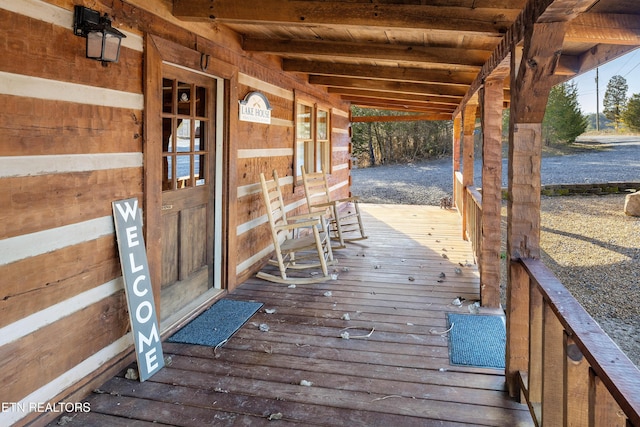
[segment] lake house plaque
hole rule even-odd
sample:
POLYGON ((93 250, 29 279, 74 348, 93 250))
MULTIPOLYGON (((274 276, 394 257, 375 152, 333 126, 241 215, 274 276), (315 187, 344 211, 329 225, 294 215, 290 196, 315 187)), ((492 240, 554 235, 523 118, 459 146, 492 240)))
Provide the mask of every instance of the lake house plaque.
POLYGON ((266 96, 259 92, 254 91, 247 94, 244 99, 239 101, 239 120, 244 121, 267 124, 271 124, 271 106, 266 96))

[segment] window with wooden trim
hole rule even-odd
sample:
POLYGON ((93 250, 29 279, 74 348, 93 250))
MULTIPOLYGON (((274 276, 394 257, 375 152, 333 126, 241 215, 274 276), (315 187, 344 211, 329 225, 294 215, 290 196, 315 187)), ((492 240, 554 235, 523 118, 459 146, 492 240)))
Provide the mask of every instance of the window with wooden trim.
POLYGON ((304 167, 307 172, 314 172, 323 171, 330 174, 331 168, 331 144, 330 137, 331 133, 330 120, 330 109, 313 103, 298 100, 296 103, 296 138, 294 168, 294 175, 296 179, 301 178, 301 168, 304 167))
POLYGON ((329 109, 318 107, 316 109, 316 139, 315 143, 316 147, 316 171, 321 170, 327 173, 331 173, 331 165, 330 128, 330 116, 329 109))
POLYGON ((206 88, 195 84, 182 82, 178 79, 163 78, 163 103, 162 118, 163 128, 162 132, 163 144, 163 170, 162 187, 163 191, 175 190, 204 185, 210 179, 207 175, 206 157, 210 149, 207 144, 210 108, 208 94, 206 88))

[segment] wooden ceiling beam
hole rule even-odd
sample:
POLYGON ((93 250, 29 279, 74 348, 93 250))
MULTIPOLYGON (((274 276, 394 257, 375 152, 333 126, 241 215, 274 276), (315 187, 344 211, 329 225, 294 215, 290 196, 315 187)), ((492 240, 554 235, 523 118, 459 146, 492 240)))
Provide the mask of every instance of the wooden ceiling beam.
POLYGON ((351 117, 351 123, 385 122, 396 122, 419 121, 436 121, 451 120, 451 115, 435 114, 414 114, 412 115, 404 115, 400 116, 396 115, 359 116, 351 117))
POLYGON ((453 69, 457 66, 465 66, 472 67, 465 71, 476 71, 484 64, 491 54, 489 51, 457 48, 429 47, 417 45, 381 44, 369 43, 349 43, 319 40, 282 40, 251 38, 246 38, 243 43, 243 50, 290 56, 319 57, 326 57, 334 60, 338 57, 348 57, 352 59, 370 60, 388 60, 396 62, 430 63, 451 65, 453 69))
POLYGON ((464 109, 465 105, 476 93, 482 86, 484 81, 504 60, 511 53, 511 49, 520 43, 524 37, 524 30, 538 22, 569 22, 590 8, 597 0, 530 0, 523 9, 496 48, 482 67, 476 78, 472 83, 459 108, 454 112, 454 116, 458 114, 464 109))
POLYGON ((587 13, 579 16, 570 23, 565 34, 565 41, 591 43, 619 45, 640 46, 640 19, 628 15, 587 13))
POLYGON ((476 73, 470 72, 456 72, 448 70, 436 70, 423 68, 407 67, 376 66, 338 63, 325 61, 314 61, 295 59, 285 59, 283 62, 283 70, 289 72, 298 72, 317 75, 340 76, 357 76, 363 78, 386 80, 399 80, 408 82, 423 83, 437 83, 453 85, 463 85, 467 86, 472 82, 475 77, 476 73))
POLYGON ((599 44, 577 58, 576 74, 581 74, 624 55, 637 48, 637 46, 617 45, 609 45, 599 44))
POLYGON ((455 108, 458 104, 458 100, 448 97, 440 97, 429 95, 411 94, 407 94, 391 92, 386 92, 367 89, 338 88, 334 87, 329 87, 328 92, 346 97, 369 98, 387 100, 411 101, 428 103, 431 105, 444 108, 455 108))
POLYGON ((355 26, 405 29, 444 30, 490 34, 503 34, 520 10, 516 8, 447 7, 447 6, 372 3, 332 1, 303 1, 257 0, 250 1, 222 0, 209 1, 197 0, 173 0, 173 15, 184 20, 214 20, 218 22, 239 23, 268 23, 310 26, 324 25, 339 26, 355 26))
POLYGON ((427 95, 433 95, 443 97, 450 97, 458 99, 462 99, 466 92, 466 88, 455 86, 432 84, 382 80, 377 80, 332 76, 327 76, 309 75, 309 83, 324 86, 350 88, 369 89, 401 93, 412 93, 427 95))
POLYGON ((456 106, 440 106, 438 107, 428 103, 423 103, 414 101, 400 100, 392 100, 363 97, 357 97, 346 95, 342 95, 341 98, 346 101, 348 101, 355 105, 366 105, 389 106, 394 106, 403 109, 417 109, 424 112, 451 114, 455 107, 456 106))

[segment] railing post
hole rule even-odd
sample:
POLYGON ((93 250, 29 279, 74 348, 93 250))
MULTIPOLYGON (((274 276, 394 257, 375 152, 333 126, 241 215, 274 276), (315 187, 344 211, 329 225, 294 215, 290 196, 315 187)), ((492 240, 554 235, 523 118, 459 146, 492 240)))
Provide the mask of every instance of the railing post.
MULTIPOLYGON (((463 187, 462 191, 465 192, 467 187, 473 185, 474 179, 474 136, 477 108, 477 103, 468 102, 463 112, 463 128, 462 165, 463 187)), ((462 227, 463 237, 466 241, 468 235, 467 228, 468 208, 467 203, 463 203, 462 210, 462 227)), ((466 197, 462 199, 467 200, 466 197)))
MULTIPOLYGON (((452 177, 454 184, 454 189, 457 182, 456 177, 456 173, 460 171, 460 160, 461 138, 461 114, 459 114, 454 118, 453 122, 452 161, 453 176, 452 177)), ((455 190, 453 200, 455 204, 457 200, 455 197, 455 190)), ((461 209, 461 206, 455 206, 460 209, 461 209)))
POLYGON ((541 417, 540 408, 542 401, 543 338, 543 310, 544 302, 543 297, 538 288, 534 284, 530 282, 529 319, 529 353, 528 378, 528 392, 529 400, 537 410, 537 417, 541 417))
POLYGON ((589 427, 597 427, 601 426, 614 427, 627 427, 627 421, 619 406, 599 377, 590 369, 589 394, 589 427))
POLYGON ((563 327, 548 303, 543 303, 543 354, 542 399, 542 423, 546 426, 561 426, 564 420, 564 355, 564 334, 563 327))
POLYGON ((518 397, 520 392, 519 378, 519 372, 527 372, 529 357, 529 281, 529 277, 523 266, 517 261, 509 261, 509 284, 507 288, 506 329, 506 363, 505 370, 507 385, 511 397, 518 397))
POLYGON ((584 426, 588 425, 589 405, 589 365, 584 356, 576 344, 573 338, 565 333, 565 383, 564 387, 565 391, 564 425, 569 426, 584 426))

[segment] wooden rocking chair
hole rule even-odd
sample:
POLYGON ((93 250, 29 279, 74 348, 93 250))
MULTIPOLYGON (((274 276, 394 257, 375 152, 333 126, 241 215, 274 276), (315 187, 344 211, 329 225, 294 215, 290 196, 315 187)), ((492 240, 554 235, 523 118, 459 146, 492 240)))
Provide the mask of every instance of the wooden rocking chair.
POLYGON ((334 263, 333 255, 329 237, 325 231, 327 227, 325 218, 319 212, 287 217, 277 172, 273 170, 273 181, 267 181, 263 173, 260 174, 263 200, 266 207, 275 252, 274 257, 267 261, 269 265, 277 266, 279 270, 279 275, 263 271, 258 272, 257 277, 277 283, 304 284, 323 282, 332 278, 327 267, 334 263), (321 271, 309 277, 292 277, 287 274, 288 270, 300 270, 318 267, 321 271))
POLYGON ((328 212, 329 230, 331 238, 339 242, 339 246, 335 246, 334 249, 345 248, 345 242, 367 239, 364 229, 359 207, 359 198, 354 196, 335 200, 331 200, 330 190, 327 177, 323 172, 307 173, 302 166, 302 175, 309 212, 328 212), (353 233, 357 233, 357 235, 350 237, 353 233))

